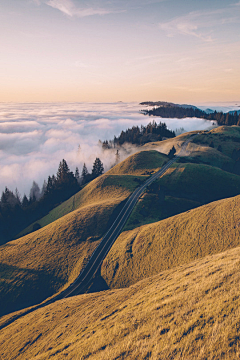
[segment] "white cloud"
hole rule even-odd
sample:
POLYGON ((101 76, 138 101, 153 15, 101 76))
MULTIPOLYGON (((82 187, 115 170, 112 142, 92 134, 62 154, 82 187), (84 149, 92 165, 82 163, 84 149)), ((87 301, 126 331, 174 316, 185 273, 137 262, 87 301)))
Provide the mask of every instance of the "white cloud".
POLYGON ((183 16, 177 17, 167 22, 158 24, 160 29, 166 32, 167 36, 172 37, 178 34, 192 36, 196 37, 204 41, 208 42, 213 40, 214 29, 215 29, 222 25, 223 26, 232 23, 239 23, 240 14, 236 13, 233 7, 225 8, 210 11, 199 11, 191 12, 183 16))
POLYGON ((115 12, 114 10, 98 7, 77 7, 72 0, 49 0, 45 3, 53 8, 57 9, 66 15, 70 16, 71 17, 75 16, 80 17, 84 17, 96 15, 104 15, 109 14, 115 12))
POLYGON ((146 124, 150 120, 139 113, 139 104, 131 104, 117 103, 113 104, 75 103, 56 103, 48 104, 34 103, 28 104, 0 103, 0 193, 6 185, 13 190, 16 186, 22 194, 28 194, 33 180, 37 181, 40 187, 47 176, 56 173, 58 165, 62 158, 66 159, 73 172, 78 165, 80 172, 84 161, 90 171, 96 157, 100 157, 104 164, 106 171, 112 165, 115 159, 114 150, 111 155, 104 153, 98 145, 98 140, 112 139, 114 135, 118 135, 122 130, 135 125, 146 124), (78 149, 79 143, 81 147, 80 153, 78 149))
MULTIPOLYGON (((40 187, 48 176, 56 173, 59 162, 64 158, 73 172, 77 165, 81 172, 84 161, 90 171, 96 157, 100 157, 107 171, 115 160, 115 151, 104 153, 98 144, 98 140, 113 139, 114 135, 118 136, 121 131, 133 126, 150 123, 154 118, 147 117, 138 112, 143 108, 136 103, 47 103, 16 104, 12 103, 0 103, 0 193, 6 185, 13 191, 17 186, 22 196, 24 192, 28 195, 33 180, 37 181, 40 187), (77 151, 80 144, 81 150, 77 151)), ((200 119, 180 119, 154 119, 157 121, 165 121, 168 127, 174 130, 182 126, 188 131, 198 128, 206 127, 204 122, 200 119)), ((128 152, 121 152, 121 160, 128 156, 128 152)), ((134 147, 129 149, 133 152, 139 150, 134 147)))
POLYGON ((212 39, 210 35, 204 34, 198 30, 204 26, 202 21, 200 20, 202 17, 202 13, 198 12, 192 12, 187 15, 176 18, 168 22, 162 23, 159 24, 160 29, 161 29, 166 32, 169 37, 172 37, 177 34, 188 35, 194 36, 203 40, 207 41, 211 41, 212 39))

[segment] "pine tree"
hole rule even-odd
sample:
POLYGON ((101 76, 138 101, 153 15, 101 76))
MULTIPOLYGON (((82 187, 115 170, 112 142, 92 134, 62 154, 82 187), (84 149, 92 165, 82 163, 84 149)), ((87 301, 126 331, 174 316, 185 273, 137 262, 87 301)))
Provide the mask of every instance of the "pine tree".
POLYGON ((64 159, 60 162, 59 167, 57 173, 57 180, 58 184, 60 182, 65 182, 68 177, 68 175, 70 172, 67 162, 64 159))
POLYGON ((80 182, 80 179, 79 170, 77 166, 75 172, 75 177, 78 183, 80 182))
POLYGON ((30 196, 29 194, 30 201, 35 202, 33 201, 39 200, 40 196, 40 189, 38 185, 34 180, 32 186, 30 190, 30 196))
POLYGON ((120 161, 120 154, 118 148, 117 151, 115 155, 115 164, 118 164, 120 161))
POLYGON ((100 176, 102 173, 103 175, 104 169, 103 164, 99 158, 96 158, 93 165, 92 174, 94 178, 100 176))
POLYGON ((88 178, 89 173, 85 163, 84 162, 82 171, 81 176, 81 183, 84 184, 87 180, 87 176, 88 178))
POLYGON ((176 150, 174 146, 173 146, 169 152, 168 155, 168 156, 171 160, 173 158, 175 153, 176 153, 176 150))
POLYGON ((27 196, 24 194, 22 201, 22 207, 24 208, 28 207, 29 203, 27 196))

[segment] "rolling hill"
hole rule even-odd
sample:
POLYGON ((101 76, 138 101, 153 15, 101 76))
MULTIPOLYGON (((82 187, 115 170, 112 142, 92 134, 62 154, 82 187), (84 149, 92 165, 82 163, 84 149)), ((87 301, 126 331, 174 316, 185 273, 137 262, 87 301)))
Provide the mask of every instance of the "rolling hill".
POLYGON ((19 319, 0 331, 0 356, 2 360, 15 359, 19 360, 32 359, 40 360, 55 359, 87 359, 91 360, 136 359, 175 359, 192 360, 237 359, 239 355, 239 310, 240 302, 239 289, 240 275, 239 271, 240 255, 240 247, 219 254, 206 257, 200 260, 170 270, 164 271, 155 276, 143 280, 128 288, 78 296, 62 300, 38 310, 19 319))
POLYGON ((216 254, 234 247, 240 246, 240 196, 214 202, 164 220, 151 224, 142 226, 130 231, 124 231, 118 238, 105 259, 101 268, 101 275, 107 283, 110 288, 117 288, 129 286, 146 277, 157 274, 161 271, 185 264, 211 254, 216 254))
MULTIPOLYGON (((0 359, 60 359, 64 358, 79 359, 201 359, 231 359, 239 357, 239 296, 238 292, 240 253, 240 176, 233 173, 235 162, 232 156, 233 151, 240 148, 240 127, 219 127, 207 132, 201 132, 188 145, 185 155, 171 166, 164 175, 150 186, 141 198, 124 229, 112 247, 101 267, 101 276, 110 290, 102 292, 77 296, 59 301, 34 311, 16 320, 0 331, 0 359)), ((1 314, 0 325, 14 316, 13 312, 38 303, 67 287, 77 276, 116 216, 124 202, 134 189, 165 164, 168 158, 159 151, 167 153, 174 145, 178 153, 181 145, 192 133, 186 133, 175 138, 141 147, 143 151, 136 153, 84 187, 81 191, 54 209, 46 216, 38 221, 40 229, 0 247, 0 274, 1 314)), ((33 224, 22 233, 32 231, 33 224)))
MULTIPOLYGON (((142 180, 132 176, 118 177, 105 175, 95 180, 75 196, 75 205, 78 209, 72 211, 35 232, 8 243, 0 247, 0 289, 2 302, 0 313, 2 314, 35 304, 54 294, 75 279, 96 247, 118 212, 122 202, 126 199, 142 180)), ((67 200, 60 209, 67 212, 71 203, 67 200)), ((56 217, 62 215, 58 208, 56 212, 56 217)))
POLYGON ((151 151, 142 151, 132 155, 111 169, 100 177, 92 181, 88 184, 79 192, 66 201, 48 213, 49 214, 35 222, 19 233, 17 237, 20 237, 33 231, 33 228, 36 223, 43 227, 58 219, 76 209, 94 203, 101 202, 112 197, 116 197, 118 193, 122 194, 121 188, 128 188, 131 192, 145 179, 144 175, 148 176, 152 173, 160 169, 168 160, 167 156, 155 150, 151 151))

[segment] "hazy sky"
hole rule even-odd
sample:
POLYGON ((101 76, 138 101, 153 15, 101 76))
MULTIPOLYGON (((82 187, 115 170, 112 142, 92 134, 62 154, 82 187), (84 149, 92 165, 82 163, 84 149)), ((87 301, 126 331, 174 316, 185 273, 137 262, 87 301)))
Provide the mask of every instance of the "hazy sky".
POLYGON ((0 0, 0 101, 120 101, 165 100, 179 102, 228 101, 240 99, 240 0, 164 0, 160 1, 146 0, 0 0))

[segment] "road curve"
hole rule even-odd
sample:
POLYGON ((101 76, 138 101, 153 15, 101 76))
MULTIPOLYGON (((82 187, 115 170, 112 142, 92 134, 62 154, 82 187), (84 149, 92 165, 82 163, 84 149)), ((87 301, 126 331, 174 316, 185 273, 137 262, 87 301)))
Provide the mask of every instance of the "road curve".
POLYGON ((165 173, 174 162, 183 154, 186 149, 187 145, 197 134, 194 134, 187 140, 183 144, 179 154, 165 164, 161 169, 146 180, 146 182, 139 187, 133 192, 110 228, 104 236, 102 240, 91 256, 87 264, 73 283, 69 285, 69 287, 53 297, 52 298, 37 305, 33 306, 20 314, 14 315, 2 325, 0 326, 0 330, 13 322, 19 318, 36 310, 52 303, 56 301, 75 294, 75 293, 80 294, 86 291, 94 276, 99 269, 104 259, 115 241, 120 234, 126 222, 130 216, 139 198, 148 186, 165 173))
POLYGON ((174 162, 183 154, 186 149, 187 145, 192 138, 197 135, 193 134, 188 140, 184 142, 180 151, 179 154, 165 164, 161 169, 146 180, 144 184, 143 184, 134 191, 129 198, 114 222, 110 228, 104 236, 101 242, 95 250, 87 264, 75 280, 67 289, 60 293, 57 297, 58 299, 65 298, 69 296, 76 294, 74 293, 80 294, 85 292, 90 284, 94 276, 101 266, 104 259, 115 241, 120 234, 123 228, 131 214, 139 198, 148 186, 165 173, 174 162))

